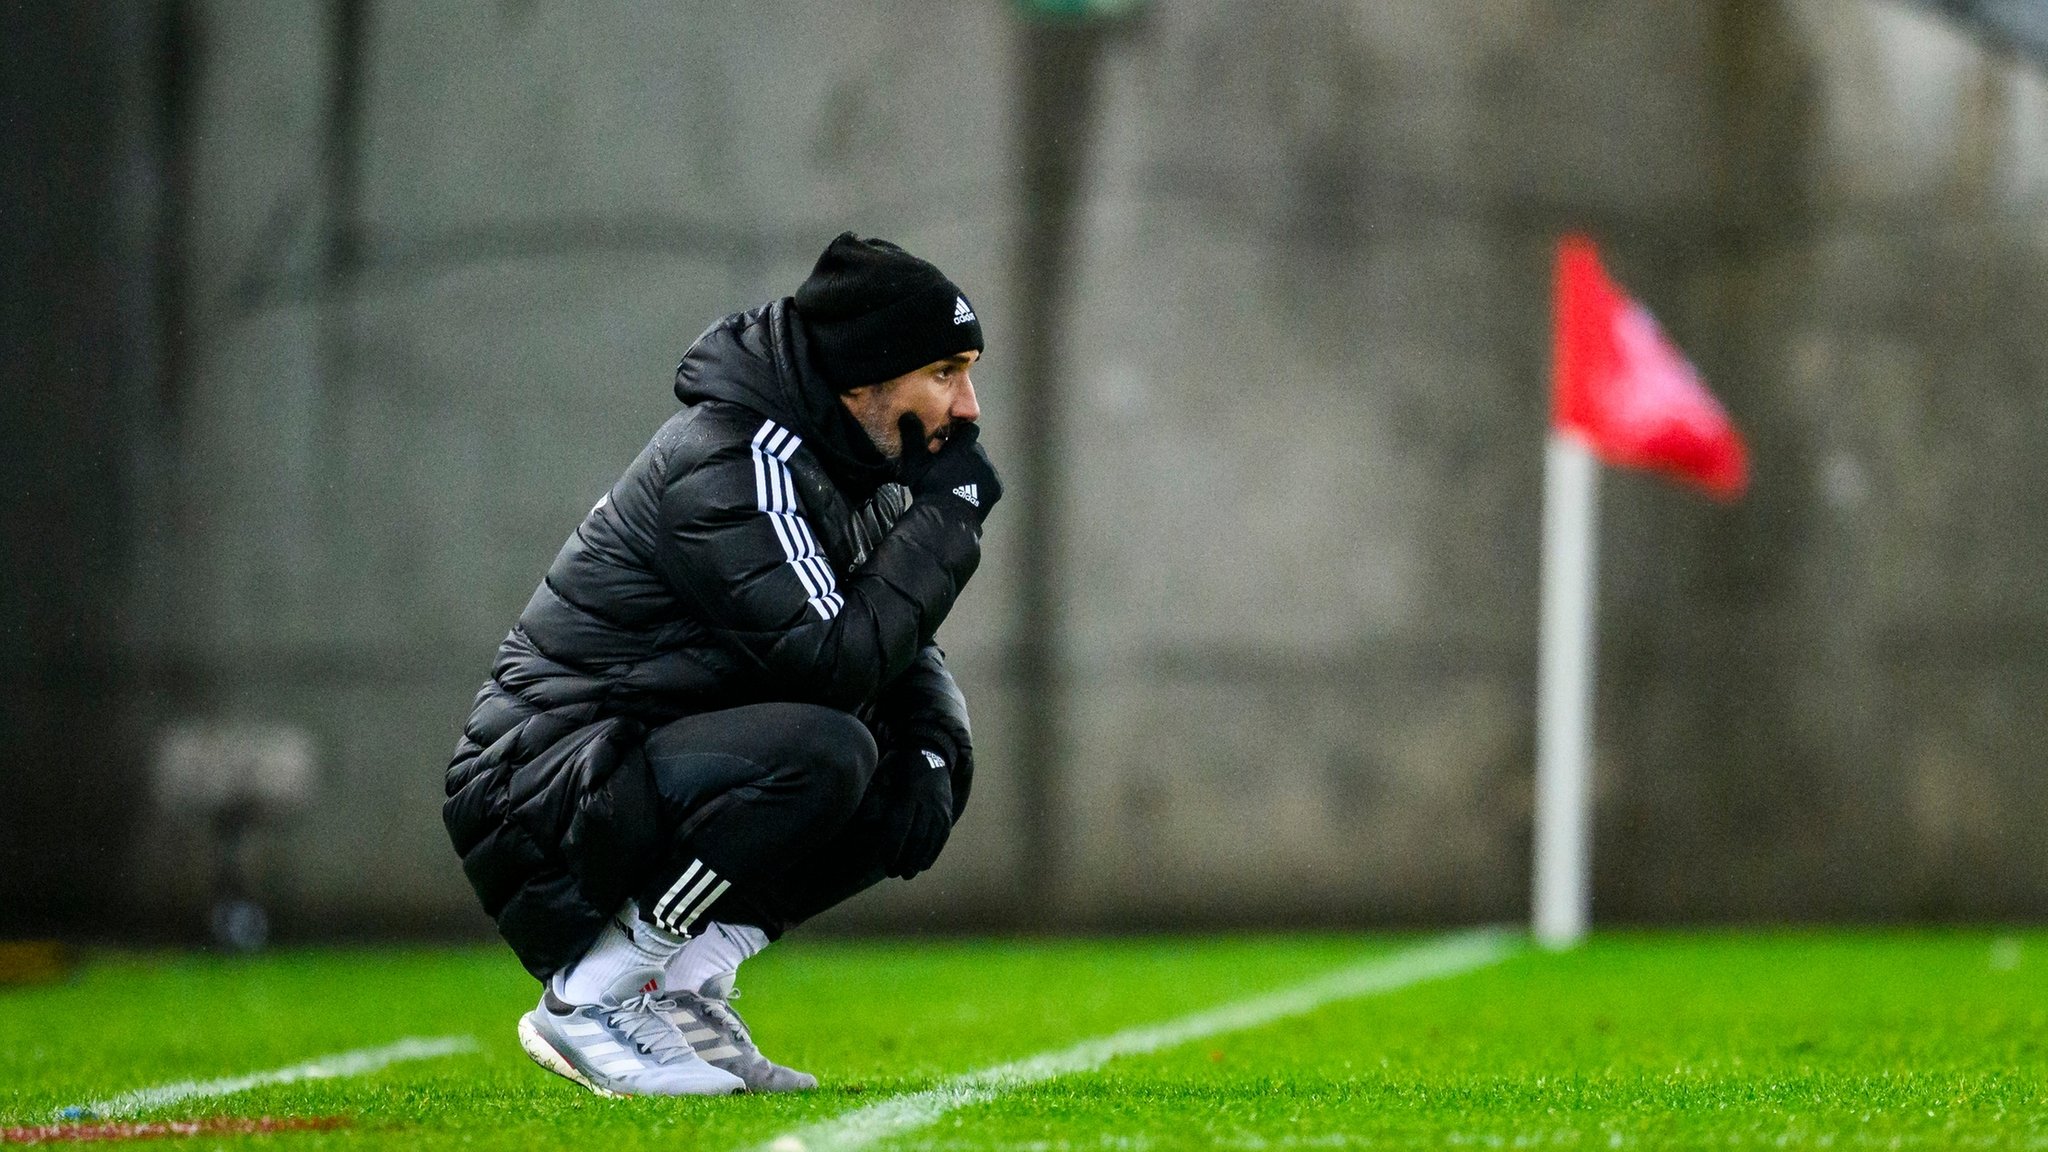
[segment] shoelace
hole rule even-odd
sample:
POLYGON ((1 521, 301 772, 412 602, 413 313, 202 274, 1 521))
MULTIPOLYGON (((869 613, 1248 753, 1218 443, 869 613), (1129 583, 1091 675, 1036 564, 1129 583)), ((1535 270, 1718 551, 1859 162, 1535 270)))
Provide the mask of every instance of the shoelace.
MULTIPOLYGON (((736 1043, 752 1048, 750 1034, 744 1022, 727 1001, 699 995, 696 999, 706 1014, 733 1032, 736 1043)), ((730 998, 737 998, 739 994, 736 989, 728 994, 730 998)))
POLYGON ((644 993, 630 998, 606 1012, 606 1019, 613 1026, 620 1029, 641 1051, 659 1063, 669 1063, 694 1051, 662 1014, 661 1009, 672 1004, 653 993, 644 993))

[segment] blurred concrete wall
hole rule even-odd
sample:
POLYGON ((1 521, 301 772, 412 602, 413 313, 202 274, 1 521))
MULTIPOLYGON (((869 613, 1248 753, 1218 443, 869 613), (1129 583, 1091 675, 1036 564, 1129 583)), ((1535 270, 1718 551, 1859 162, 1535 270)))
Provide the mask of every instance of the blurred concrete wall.
POLYGON ((150 143, 158 133, 156 78, 141 64, 153 31, 138 13, 84 4, 6 6, 7 65, 0 68, 0 366, 0 601, 0 934, 78 923, 127 865, 125 812, 106 797, 136 794, 140 777, 137 644, 124 625, 134 543, 144 527, 130 515, 136 446, 146 440, 157 344, 150 236, 157 202, 150 143))
MULTIPOLYGON (((1023 869, 1017 768, 1030 752, 1014 674, 1015 510, 997 513, 983 570, 942 633, 974 708, 981 767, 973 806, 938 869, 834 912, 837 925, 1004 925, 1029 906, 1059 925, 1440 921, 1519 917, 1525 908, 1548 249, 1558 231, 1589 228, 1750 432, 1758 478, 1747 503, 1720 509, 1641 477, 1605 481, 1596 916, 1618 919, 2040 915, 2047 910, 2048 499, 2048 82, 1921 10, 1862 0, 1158 3, 1107 38, 1081 158, 1079 267, 1059 330, 1064 733, 1055 867, 1023 869)), ((710 319, 791 289, 839 228, 892 237, 941 264, 974 295, 991 343, 978 380, 997 463, 1018 443, 1016 284, 1034 254, 1019 238, 1019 18, 1009 4, 893 1, 831 12, 800 4, 427 4, 197 1, 178 363, 135 496, 133 642, 155 686, 131 705, 143 730, 189 721, 285 724, 309 734, 318 767, 310 803, 256 847, 265 893, 298 929, 482 926, 439 825, 440 769, 491 654, 564 536, 671 409, 669 370, 710 319)), ((204 839, 190 819, 146 819, 128 873, 166 916, 204 900, 204 839)))

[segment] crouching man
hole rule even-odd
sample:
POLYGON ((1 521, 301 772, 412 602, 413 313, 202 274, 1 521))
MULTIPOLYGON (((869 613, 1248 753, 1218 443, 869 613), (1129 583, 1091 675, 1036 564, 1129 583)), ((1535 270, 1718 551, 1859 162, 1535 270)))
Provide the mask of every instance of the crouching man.
POLYGON ((832 241, 795 295, 718 321, 683 356, 674 390, 685 407, 668 421, 568 539, 503 644, 468 718, 446 778, 445 824, 483 906, 544 993, 517 1026, 523 1047, 542 1066, 603 1094, 709 1094, 813 1088, 815 1078, 767 1061, 730 1005, 738 965, 797 924, 890 876, 908 879, 934 863, 967 799, 973 764, 966 707, 933 636, 978 564, 982 522, 1003 491, 976 433, 979 411, 970 375, 984 342, 970 302, 938 269, 891 244, 844 234, 832 241))

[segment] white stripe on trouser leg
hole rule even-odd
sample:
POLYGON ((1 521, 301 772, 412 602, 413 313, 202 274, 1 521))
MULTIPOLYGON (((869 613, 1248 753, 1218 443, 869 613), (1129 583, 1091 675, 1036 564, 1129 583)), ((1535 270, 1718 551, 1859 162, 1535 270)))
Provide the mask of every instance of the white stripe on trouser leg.
POLYGON ((710 884, 716 880, 715 872, 707 867, 687 892, 680 897, 658 920, 671 931, 679 931, 677 926, 683 914, 710 884))
POLYGON ((695 907, 689 914, 681 919, 680 924, 675 930, 680 934, 686 934, 691 925, 730 887, 730 882, 721 880, 695 907))
POLYGON ((717 880, 716 873, 707 866, 698 880, 671 908, 661 921, 671 932, 682 933, 687 925, 687 920, 683 914, 685 910, 691 908, 706 889, 717 880))
POLYGON ((666 914, 671 903, 702 866, 702 861, 693 861, 656 905, 652 913, 655 920, 661 920, 666 914))

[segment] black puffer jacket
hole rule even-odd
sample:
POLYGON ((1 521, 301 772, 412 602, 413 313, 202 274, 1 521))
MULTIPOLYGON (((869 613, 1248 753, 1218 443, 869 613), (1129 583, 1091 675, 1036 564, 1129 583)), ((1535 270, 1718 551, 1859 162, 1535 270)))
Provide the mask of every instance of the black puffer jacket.
POLYGON ((884 459, 808 362, 802 326, 787 299, 721 320, 695 342, 677 370, 675 393, 688 407, 669 420, 569 538, 507 638, 475 703, 447 772, 444 822, 483 905, 531 973, 544 978, 582 953, 658 854, 652 784, 640 746, 648 729, 684 715, 766 701, 815 702, 861 715, 886 748, 919 739, 953 755, 956 816, 971 783, 972 755, 964 702, 931 638, 979 561, 979 526, 951 500, 912 505, 884 459))

